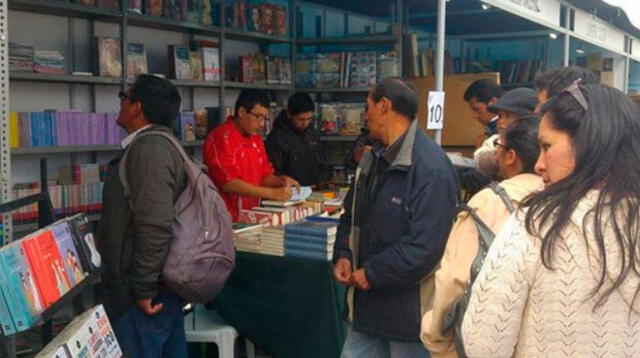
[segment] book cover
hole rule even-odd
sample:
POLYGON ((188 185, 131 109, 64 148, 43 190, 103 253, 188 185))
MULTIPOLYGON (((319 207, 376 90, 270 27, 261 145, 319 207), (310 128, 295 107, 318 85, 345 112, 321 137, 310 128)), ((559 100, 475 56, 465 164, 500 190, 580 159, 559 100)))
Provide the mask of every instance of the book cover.
POLYGON ((267 71, 266 80, 266 84, 280 84, 280 72, 279 74, 280 68, 281 58, 276 56, 265 56, 266 66, 266 73, 267 71))
MULTIPOLYGON (((16 333, 16 331, 13 320, 10 313, 8 304, 5 295, 4 290, 0 289, 0 328, 1 328, 0 332, 6 336, 16 333)), ((0 276, 0 279, 4 280, 5 279, 0 276)), ((0 288, 1 288, 2 284, 0 282, 0 288)))
POLYGON ((202 21, 203 7, 203 0, 188 0, 187 3, 188 8, 188 12, 187 21, 195 23, 201 23, 202 21))
POLYGON ((29 264, 27 256, 21 244, 18 242, 4 247, 0 252, 0 261, 2 276, 1 284, 3 292, 8 303, 8 307, 13 320, 16 331, 23 331, 29 328, 33 323, 37 321, 44 308, 38 291, 33 272, 29 264))
POLYGON ((322 237, 326 238, 333 235, 336 235, 337 231, 337 225, 333 223, 327 222, 302 221, 285 225, 285 233, 287 234, 291 233, 294 234, 313 235, 322 237))
POLYGON ((181 112, 179 116, 180 124, 180 139, 183 141, 195 141, 195 116, 194 112, 181 112))
POLYGON ((266 78, 267 74, 265 56, 259 53, 252 56, 253 64, 253 74, 254 78, 253 83, 258 83, 262 84, 266 83, 266 78))
POLYGON ((117 10, 119 9, 119 0, 97 0, 96 5, 97 6, 103 8, 117 10))
POLYGON ((182 17, 181 12, 181 5, 180 0, 163 0, 164 9, 163 13, 164 17, 171 19, 177 20, 181 20, 182 17))
POLYGON ((328 253, 309 250, 304 249, 290 248, 285 248, 285 257, 295 257, 308 259, 321 260, 331 260, 334 253, 328 253))
POLYGON ((142 14, 142 6, 143 8, 142 0, 128 0, 128 10, 135 13, 142 14))
POLYGON ((248 30, 248 5, 246 1, 239 1, 237 2, 238 6, 238 26, 237 28, 241 30, 248 30))
POLYGON ((191 73, 189 57, 189 49, 187 46, 175 45, 169 45, 169 58, 170 74, 170 78, 175 79, 190 79, 191 73))
POLYGON ((252 56, 248 55, 249 56, 239 56, 239 78, 240 82, 247 83, 255 83, 254 70, 254 64, 252 56))
POLYGON ((122 352, 117 341, 116 337, 107 315, 102 305, 99 305, 92 309, 91 318, 91 325, 98 333, 103 340, 104 344, 99 357, 112 358, 119 358, 122 356, 122 352))
POLYGON ((282 37, 287 37, 287 11, 286 7, 276 5, 274 10, 275 14, 275 34, 282 37))
POLYGON ((79 255, 75 246, 71 231, 67 221, 59 221, 51 226, 55 241, 61 256, 64 267, 70 282, 70 286, 72 287, 76 285, 85 278, 85 273, 80 262, 79 255))
POLYGON ((208 133, 207 112, 206 110, 198 110, 194 112, 195 120, 194 118, 195 124, 195 132, 196 140, 203 140, 207 137, 208 133))
POLYGON ((280 72, 279 70, 280 78, 280 84, 289 85, 293 84, 292 83, 292 68, 291 59, 286 57, 282 57, 281 59, 280 66, 280 72))
POLYGON ((217 18, 214 18, 212 13, 213 11, 213 5, 217 5, 216 4, 215 0, 212 5, 212 1, 213 0, 203 0, 203 8, 201 20, 203 25, 212 25, 217 22, 217 18))
POLYGON ((83 266, 86 272, 92 272, 101 266, 101 257, 96 247, 90 222, 85 214, 78 214, 68 219, 69 221, 73 236, 74 241, 83 266))
POLYGON ((24 240, 23 245, 33 271, 38 289, 45 308, 47 308, 58 300, 70 290, 70 283, 62 262, 62 258, 60 254, 51 230, 43 230, 32 234, 34 235, 24 240))
POLYGON ((312 53, 307 54, 303 53, 301 54, 296 54, 295 70, 294 79, 296 87, 307 88, 311 88, 315 87, 316 83, 316 55, 312 53))
POLYGON ((330 88, 338 88, 340 85, 340 73, 341 57, 340 53, 318 53, 316 59, 317 87, 330 88))
POLYGON ((391 52, 379 53, 377 56, 377 82, 379 82, 383 79, 387 77, 393 77, 398 76, 399 72, 399 61, 395 51, 389 51, 391 52))
POLYGON ((248 28, 250 31, 259 32, 263 32, 262 21, 262 11, 261 4, 253 3, 248 6, 249 11, 248 28))
POLYGON ((291 242, 305 243, 312 245, 319 246, 326 249, 328 246, 329 248, 333 247, 333 243, 335 242, 336 236, 334 235, 328 237, 324 237, 311 235, 298 234, 289 232, 285 236, 286 241, 291 242))
POLYGON ((144 12, 146 15, 155 16, 162 16, 163 14, 163 0, 144 0, 144 12))
POLYGON ((276 32, 275 20, 275 9, 273 5, 269 3, 261 3, 262 25, 262 32, 272 35, 276 32))
POLYGON ((188 5, 189 0, 176 0, 180 4, 178 4, 180 11, 180 20, 184 21, 188 21, 189 13, 189 3, 188 5))
POLYGON ((191 73, 190 77, 194 80, 204 80, 203 67, 203 55, 201 52, 191 51, 189 53, 189 60, 191 73))
POLYGON ((377 60, 375 52, 357 52, 352 54, 351 61, 351 68, 350 87, 370 87, 375 85, 377 74, 377 60))
POLYGON ((316 241, 310 241, 292 240, 287 236, 285 239, 285 245, 284 243, 285 250, 291 249, 296 250, 300 250, 313 251, 326 254, 332 252, 333 252, 333 243, 316 241))
POLYGON ((10 146, 12 148, 16 148, 20 146, 19 135, 19 128, 18 113, 14 111, 10 111, 9 118, 9 130, 10 136, 9 134, 10 146))
POLYGON ((273 213, 263 212, 251 210, 241 209, 238 221, 242 223, 259 224, 271 226, 276 226, 280 225, 279 217, 273 213))
POLYGON ((127 68, 127 76, 131 78, 135 78, 139 75, 148 73, 147 58, 144 44, 140 43, 128 43, 127 68))
POLYGON ((98 37, 96 40, 98 59, 98 75, 104 77, 121 77, 122 71, 120 44, 119 40, 115 38, 103 37, 98 37))

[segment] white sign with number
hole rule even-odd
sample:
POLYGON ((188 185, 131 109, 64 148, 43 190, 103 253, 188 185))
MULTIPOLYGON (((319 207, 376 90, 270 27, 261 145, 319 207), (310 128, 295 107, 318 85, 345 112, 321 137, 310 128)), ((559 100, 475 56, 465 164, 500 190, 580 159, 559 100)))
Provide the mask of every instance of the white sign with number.
POLYGON ((432 130, 438 130, 443 128, 444 114, 444 103, 445 93, 440 91, 430 91, 428 95, 427 108, 427 129, 432 130))

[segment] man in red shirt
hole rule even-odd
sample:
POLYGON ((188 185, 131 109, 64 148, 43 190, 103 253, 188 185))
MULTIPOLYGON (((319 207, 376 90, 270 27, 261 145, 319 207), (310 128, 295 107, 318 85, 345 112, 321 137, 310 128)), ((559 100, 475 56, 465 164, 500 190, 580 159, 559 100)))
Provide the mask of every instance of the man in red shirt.
POLYGON ((257 90, 242 90, 235 104, 235 116, 228 119, 226 123, 220 125, 209 134, 204 144, 204 161, 208 168, 209 175, 220 191, 234 222, 237 221, 241 209, 250 209, 260 204, 260 199, 266 199, 283 201, 291 198, 291 186, 299 188, 299 183, 290 177, 275 175, 273 167, 268 159, 261 135, 265 122, 268 118, 269 99, 265 93, 257 90))

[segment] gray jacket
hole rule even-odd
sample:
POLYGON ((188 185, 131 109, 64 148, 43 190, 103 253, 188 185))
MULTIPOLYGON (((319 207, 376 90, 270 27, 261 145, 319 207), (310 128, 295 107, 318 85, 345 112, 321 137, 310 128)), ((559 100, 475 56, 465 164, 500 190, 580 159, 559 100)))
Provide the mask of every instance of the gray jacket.
MULTIPOLYGON (((130 151, 126 164, 127 176, 131 189, 132 210, 124 196, 124 190, 118 178, 118 166, 124 150, 110 162, 109 174, 103 190, 103 211, 97 234, 97 244, 106 268, 102 278, 101 297, 110 317, 115 318, 133 308, 135 299, 152 298, 158 294, 160 278, 172 236, 173 205, 186 186, 186 178, 183 160, 178 152, 168 140, 159 136, 147 136, 131 143, 126 150, 130 151)), ((161 131, 170 132, 169 128, 162 126, 153 126, 144 131, 161 131)))

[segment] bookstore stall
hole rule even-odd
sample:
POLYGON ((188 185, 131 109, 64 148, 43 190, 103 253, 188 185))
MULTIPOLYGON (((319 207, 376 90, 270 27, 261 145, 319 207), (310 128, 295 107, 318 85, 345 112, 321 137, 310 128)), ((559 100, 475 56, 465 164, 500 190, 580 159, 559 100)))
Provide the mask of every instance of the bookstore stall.
POLYGON ((373 6, 365 1, 217 0, 0 0, 2 111, 0 154, 2 237, 0 252, 0 357, 121 357, 121 352, 107 316, 93 288, 103 270, 92 232, 100 218, 103 185, 108 163, 119 151, 125 132, 116 125, 119 106, 118 94, 140 74, 150 73, 168 79, 178 87, 184 100, 173 131, 191 155, 202 160, 202 145, 208 133, 232 114, 235 100, 242 88, 267 90, 272 104, 263 135, 268 134, 291 93, 310 92, 316 103, 314 126, 322 132, 321 141, 331 168, 331 186, 319 191, 306 188, 295 200, 280 202, 263 200, 260 206, 241 211, 233 229, 237 258, 235 271, 215 301, 188 314, 185 322, 192 356, 214 356, 214 349, 194 334, 203 315, 233 329, 247 340, 247 354, 255 344, 259 352, 272 357, 339 357, 345 334, 342 320, 344 289, 333 281, 331 261, 340 211, 353 171, 352 157, 355 143, 365 138, 365 99, 369 89, 384 77, 401 75, 411 77, 421 93, 418 120, 427 129, 427 93, 437 88, 446 92, 441 143, 447 151, 470 155, 483 131, 461 97, 470 83, 480 78, 494 79, 506 88, 531 87, 538 71, 572 64, 586 67, 599 74, 602 81, 634 94, 640 90, 640 32, 623 16, 612 19, 610 6, 600 1, 567 1, 453 0, 446 3, 446 27, 439 27, 437 1, 386 1, 373 6), (437 51, 437 35, 445 35, 444 51, 437 51))

